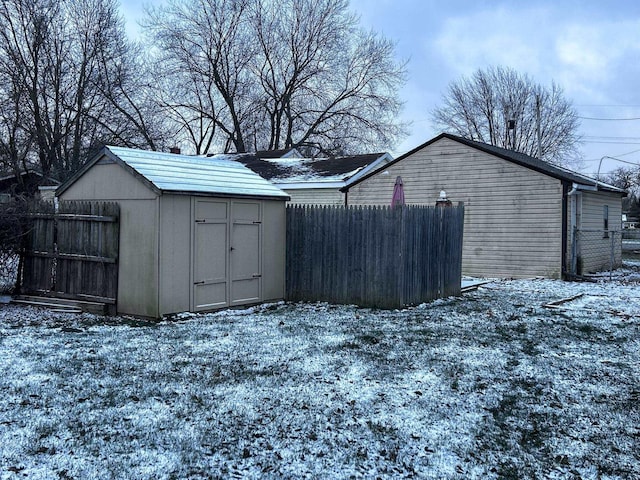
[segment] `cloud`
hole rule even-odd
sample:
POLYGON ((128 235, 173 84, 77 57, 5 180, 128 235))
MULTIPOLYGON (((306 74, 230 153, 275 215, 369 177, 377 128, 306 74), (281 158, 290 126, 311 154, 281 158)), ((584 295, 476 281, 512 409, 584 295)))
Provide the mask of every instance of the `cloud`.
POLYGON ((557 6, 527 8, 515 7, 503 7, 493 10, 476 10, 444 20, 431 43, 433 54, 438 56, 455 75, 468 75, 479 69, 494 65, 510 66, 520 72, 530 74, 538 83, 549 84, 552 80, 561 85, 569 96, 581 98, 589 97, 594 101, 604 101, 607 89, 624 90, 637 80, 640 67, 640 22, 637 18, 612 20, 606 11, 600 12, 590 11, 577 16, 557 6))
POLYGON ((620 88, 620 83, 625 81, 636 82, 640 60, 640 40, 638 36, 640 20, 616 21, 607 21, 571 24, 566 27, 556 40, 555 51, 559 68, 564 84, 571 85, 573 90, 592 91, 594 96, 617 85, 616 89, 620 88))
POLYGON ((509 10, 505 8, 470 12, 464 16, 455 16, 444 21, 432 44, 435 54, 442 57, 457 73, 467 75, 480 68, 485 68, 492 65, 508 66, 524 73, 539 70, 544 60, 541 53, 552 46, 546 34, 541 34, 540 25, 548 24, 548 12, 542 9, 520 10, 509 10))

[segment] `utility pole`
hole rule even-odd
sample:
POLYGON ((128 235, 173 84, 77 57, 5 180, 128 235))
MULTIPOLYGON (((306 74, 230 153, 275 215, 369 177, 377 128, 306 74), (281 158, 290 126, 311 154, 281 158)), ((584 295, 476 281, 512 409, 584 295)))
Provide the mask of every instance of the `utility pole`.
POLYGON ((541 130, 541 113, 540 96, 539 92, 536 92, 536 122, 538 155, 537 155, 539 159, 542 159, 542 153, 541 130))

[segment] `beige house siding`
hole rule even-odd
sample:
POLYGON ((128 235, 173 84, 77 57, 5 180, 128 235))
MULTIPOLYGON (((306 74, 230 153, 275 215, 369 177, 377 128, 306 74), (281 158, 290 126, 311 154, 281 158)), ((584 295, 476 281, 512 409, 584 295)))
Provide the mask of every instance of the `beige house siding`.
POLYGON ((283 190, 292 197, 289 202, 291 204, 318 205, 344 205, 344 194, 340 192, 338 188, 332 189, 288 189, 283 190))
POLYGON ((104 201, 117 201, 120 206, 120 223, 118 297, 117 312, 153 317, 158 313, 158 263, 157 259, 158 245, 158 226, 159 204, 157 195, 117 164, 96 164, 83 175, 68 189, 61 195, 61 200, 104 201))
POLYGON ((396 177, 402 175, 406 203, 434 205, 441 190, 445 190, 449 199, 454 203, 465 202, 465 225, 463 249, 463 274, 472 276, 525 278, 534 276, 561 277, 562 249, 562 183, 558 180, 451 140, 445 138, 427 146, 352 187, 347 194, 348 205, 390 204, 396 177))

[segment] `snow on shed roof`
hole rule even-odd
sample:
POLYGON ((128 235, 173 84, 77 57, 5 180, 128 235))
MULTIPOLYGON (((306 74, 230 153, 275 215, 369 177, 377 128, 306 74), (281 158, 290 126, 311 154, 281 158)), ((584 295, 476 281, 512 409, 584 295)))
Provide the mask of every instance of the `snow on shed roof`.
POLYGON ((90 166, 106 155, 120 161, 141 176, 160 192, 185 193, 218 194, 228 196, 241 196, 264 197, 288 199, 288 195, 240 163, 226 158, 210 158, 153 151, 149 151, 111 146, 106 146, 100 155, 87 166, 90 166))

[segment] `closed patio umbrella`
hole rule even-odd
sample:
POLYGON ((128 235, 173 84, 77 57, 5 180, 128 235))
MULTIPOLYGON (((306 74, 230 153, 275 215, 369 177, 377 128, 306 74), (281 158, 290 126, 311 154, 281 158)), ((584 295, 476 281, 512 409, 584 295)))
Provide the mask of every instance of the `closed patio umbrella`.
POLYGON ((392 207, 405 205, 405 199, 403 185, 403 181, 401 175, 396 178, 391 204, 392 207))

